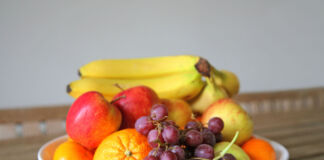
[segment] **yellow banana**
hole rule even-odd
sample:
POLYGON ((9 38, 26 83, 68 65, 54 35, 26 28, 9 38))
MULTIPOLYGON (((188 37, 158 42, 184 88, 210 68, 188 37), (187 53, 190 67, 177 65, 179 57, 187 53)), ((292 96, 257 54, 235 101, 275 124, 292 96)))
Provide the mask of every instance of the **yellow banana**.
POLYGON ((179 55, 175 56, 153 57, 149 58, 125 59, 111 59, 99 60, 93 61, 83 66, 79 69, 79 73, 81 77, 106 78, 128 79, 147 78, 158 77, 172 74, 176 74, 191 71, 196 71, 195 66, 201 59, 199 56, 185 55, 179 55))
POLYGON ((155 78, 133 79, 119 79, 97 78, 83 78, 79 80, 73 82, 68 85, 67 91, 71 96, 76 98, 85 92, 90 91, 96 91, 100 92, 104 95, 107 100, 112 100, 113 97, 123 89, 127 89, 133 87, 141 85, 147 86, 151 88, 157 93, 160 98, 174 98, 187 100, 191 99, 197 95, 204 86, 204 82, 201 76, 198 72, 194 71, 195 72, 188 72, 166 76, 154 77, 155 78), (118 86, 115 85, 118 84, 118 86))
POLYGON ((189 101, 189 103, 194 113, 203 113, 211 104, 220 99, 228 97, 228 96, 225 90, 221 87, 216 85, 215 80, 215 75, 212 71, 210 77, 206 77, 206 84, 199 95, 193 99, 189 101))
POLYGON ((212 71, 215 76, 214 80, 217 85, 220 86, 225 89, 229 97, 231 97, 238 94, 240 86, 239 80, 237 76, 232 72, 225 70, 218 70, 213 67, 212 66, 212 71))

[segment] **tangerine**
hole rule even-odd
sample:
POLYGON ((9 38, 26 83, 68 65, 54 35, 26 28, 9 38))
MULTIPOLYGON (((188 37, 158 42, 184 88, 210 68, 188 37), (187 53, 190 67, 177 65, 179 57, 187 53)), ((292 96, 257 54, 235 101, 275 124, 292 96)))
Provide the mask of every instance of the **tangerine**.
POLYGON ((110 135, 104 139, 98 147, 96 151, 95 150, 94 160, 142 160, 147 156, 151 149, 145 136, 139 133, 134 129, 124 129, 110 135))
POLYGON ((73 141, 68 140, 68 141, 65 142, 59 145, 59 146, 55 151, 53 160, 92 160, 93 156, 93 153, 85 148, 81 145, 73 141))
POLYGON ((274 160, 276 159, 276 155, 275 151, 271 145, 271 144, 264 140, 258 138, 252 137, 252 138, 245 142, 241 147, 249 156, 251 159, 252 160, 274 160))

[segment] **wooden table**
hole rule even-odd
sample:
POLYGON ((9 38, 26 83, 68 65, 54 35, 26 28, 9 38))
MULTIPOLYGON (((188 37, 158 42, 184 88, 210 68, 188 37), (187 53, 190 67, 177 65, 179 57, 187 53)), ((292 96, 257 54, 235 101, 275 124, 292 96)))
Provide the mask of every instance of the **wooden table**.
MULTIPOLYGON (((288 150, 290 154, 290 159, 301 160, 324 160, 324 109, 318 108, 318 109, 307 110, 284 113, 259 114, 253 117, 255 125, 255 133, 276 141, 284 145, 288 150)), ((33 160, 37 159, 36 154, 41 145, 53 138, 60 135, 53 135, 49 136, 42 136, 27 138, 22 138, 4 141, 0 142, 0 159, 7 160, 33 160)))
POLYGON ((255 133, 259 135, 263 136, 278 142, 284 145, 288 150, 290 155, 290 159, 301 160, 324 160, 324 109, 319 108, 314 110, 305 111, 305 110, 297 112, 289 113, 285 113, 269 114, 254 116, 253 118, 255 125, 255 133))

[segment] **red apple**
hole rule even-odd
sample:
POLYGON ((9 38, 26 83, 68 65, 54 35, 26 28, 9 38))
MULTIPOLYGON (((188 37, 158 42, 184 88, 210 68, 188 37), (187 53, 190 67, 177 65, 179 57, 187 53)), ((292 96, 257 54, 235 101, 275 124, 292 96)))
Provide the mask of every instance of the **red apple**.
POLYGON ((144 86, 135 86, 137 87, 130 88, 119 93, 113 98, 113 104, 117 106, 120 110, 122 114, 123 118, 122 122, 121 129, 128 128, 134 128, 134 127, 136 120, 142 116, 145 116, 150 114, 150 110, 153 105, 159 103, 159 99, 157 95, 151 88, 144 86))
POLYGON ((166 106, 168 110, 168 119, 174 121, 180 128, 184 128, 184 127, 192 118, 192 111, 190 105, 185 101, 181 99, 161 99, 161 103, 165 105, 167 105, 166 106))
POLYGON ((66 121, 66 129, 67 133, 71 139, 87 148, 91 150, 96 148, 105 137, 118 130, 120 126, 122 117, 120 112, 118 108, 111 104, 107 102, 103 96, 99 92, 91 91, 83 94, 77 98, 70 108, 68 113, 66 121))

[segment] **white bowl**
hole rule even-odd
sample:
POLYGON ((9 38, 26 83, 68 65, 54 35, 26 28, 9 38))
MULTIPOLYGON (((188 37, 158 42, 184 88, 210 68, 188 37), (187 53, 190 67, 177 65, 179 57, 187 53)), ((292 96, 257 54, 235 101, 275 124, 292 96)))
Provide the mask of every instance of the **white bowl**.
MULTIPOLYGON (((56 138, 46 143, 39 149, 38 154, 38 160, 52 160, 55 150, 59 145, 67 140, 68 136, 66 135, 64 135, 56 138)), ((276 153, 277 160, 288 160, 289 156, 289 154, 286 148, 280 144, 276 142, 265 138, 260 136, 255 135, 255 137, 257 137, 263 139, 267 141, 271 144, 274 149, 276 153)))
POLYGON ((258 138, 263 139, 269 142, 274 149, 276 153, 276 159, 279 160, 288 160, 289 158, 289 153, 287 149, 282 145, 279 143, 263 137, 258 135, 254 135, 254 137, 258 138))
POLYGON ((65 136, 61 136, 54 139, 50 141, 49 141, 43 145, 41 147, 39 150, 37 155, 38 159, 39 160, 52 160, 54 155, 54 153, 57 147, 62 143, 66 141, 67 141, 68 137, 67 135, 63 135, 65 136))

